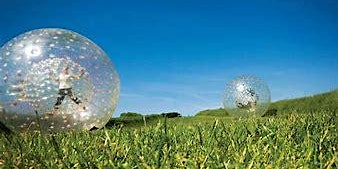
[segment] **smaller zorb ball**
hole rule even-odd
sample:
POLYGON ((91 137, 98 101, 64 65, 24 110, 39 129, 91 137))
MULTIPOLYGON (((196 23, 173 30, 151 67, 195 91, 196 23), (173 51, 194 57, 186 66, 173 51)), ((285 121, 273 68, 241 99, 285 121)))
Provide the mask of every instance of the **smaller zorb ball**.
POLYGON ((2 46, 0 50, 0 121, 13 131, 31 131, 38 130, 44 133, 51 133, 70 130, 86 130, 103 127, 110 119, 118 101, 119 91, 119 78, 113 64, 107 54, 97 45, 87 38, 70 30, 46 28, 34 30, 24 33, 14 38, 2 46))
POLYGON ((266 83, 262 80, 254 76, 250 75, 244 75, 235 78, 230 81, 227 85, 225 91, 224 102, 224 107, 227 112, 232 116, 239 117, 261 117, 267 110, 269 106, 271 98, 270 95, 270 91, 266 83))

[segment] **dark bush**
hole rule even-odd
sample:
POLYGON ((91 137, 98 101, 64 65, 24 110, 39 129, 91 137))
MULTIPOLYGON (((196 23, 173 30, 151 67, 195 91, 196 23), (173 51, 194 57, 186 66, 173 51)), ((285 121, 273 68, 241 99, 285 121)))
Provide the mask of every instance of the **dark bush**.
POLYGON ((162 113, 161 115, 164 117, 171 118, 182 117, 182 115, 180 113, 176 112, 170 112, 168 113, 162 113))
POLYGON ((268 117, 273 116, 277 116, 277 114, 278 110, 276 109, 270 109, 266 112, 265 113, 262 117, 268 117))

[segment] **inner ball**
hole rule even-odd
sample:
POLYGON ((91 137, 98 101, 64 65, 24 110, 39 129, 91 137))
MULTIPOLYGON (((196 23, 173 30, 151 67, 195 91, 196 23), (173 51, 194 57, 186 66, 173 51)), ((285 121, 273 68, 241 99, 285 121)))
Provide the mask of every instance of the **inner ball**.
POLYGON ((13 130, 25 131, 26 130, 41 130, 46 133, 70 130, 90 129, 94 127, 99 128, 103 127, 110 119, 118 101, 119 89, 119 77, 112 63, 107 55, 101 48, 85 37, 72 31, 61 29, 48 29, 35 30, 24 33, 12 39, 3 46, 0 51, 0 94, 0 121, 13 130))
POLYGON ((263 115, 267 110, 269 106, 271 98, 270 95, 270 91, 266 83, 262 80, 254 76, 250 75, 243 75, 245 76, 240 76, 233 79, 226 85, 225 93, 224 98, 224 107, 229 114, 233 116, 242 117, 259 117, 263 115))

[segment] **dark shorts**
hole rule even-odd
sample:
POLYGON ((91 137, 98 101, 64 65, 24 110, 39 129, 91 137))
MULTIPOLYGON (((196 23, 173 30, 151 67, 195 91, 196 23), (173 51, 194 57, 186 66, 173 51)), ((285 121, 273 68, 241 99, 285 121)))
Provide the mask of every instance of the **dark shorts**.
POLYGON ((61 96, 67 96, 65 95, 71 96, 72 94, 72 88, 67 88, 63 89, 59 89, 59 93, 57 93, 61 96))
POLYGON ((72 100, 77 104, 80 104, 81 102, 81 100, 74 95, 72 91, 72 88, 67 88, 65 89, 59 89, 59 91, 57 101, 55 105, 55 108, 61 104, 65 97, 65 96, 69 96, 71 99, 72 100))

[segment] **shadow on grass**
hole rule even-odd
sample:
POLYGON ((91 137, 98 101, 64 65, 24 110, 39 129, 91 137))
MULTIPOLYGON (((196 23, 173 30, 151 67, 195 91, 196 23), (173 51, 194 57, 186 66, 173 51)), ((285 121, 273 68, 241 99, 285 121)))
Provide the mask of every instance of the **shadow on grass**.
POLYGON ((13 133, 11 130, 2 123, 0 121, 0 133, 8 134, 8 135, 13 133))

